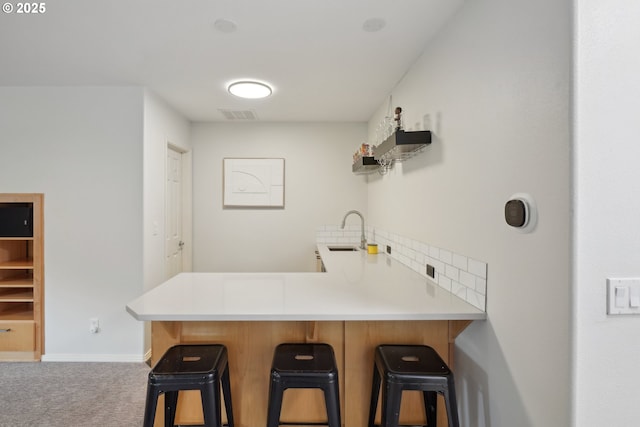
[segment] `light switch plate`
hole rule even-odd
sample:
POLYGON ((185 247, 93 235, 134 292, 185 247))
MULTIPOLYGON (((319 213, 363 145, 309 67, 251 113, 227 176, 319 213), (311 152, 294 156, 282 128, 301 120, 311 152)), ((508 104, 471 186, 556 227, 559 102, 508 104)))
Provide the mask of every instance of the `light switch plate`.
POLYGON ((607 281, 607 314, 612 315, 635 314, 640 314, 640 278, 609 278, 607 281))

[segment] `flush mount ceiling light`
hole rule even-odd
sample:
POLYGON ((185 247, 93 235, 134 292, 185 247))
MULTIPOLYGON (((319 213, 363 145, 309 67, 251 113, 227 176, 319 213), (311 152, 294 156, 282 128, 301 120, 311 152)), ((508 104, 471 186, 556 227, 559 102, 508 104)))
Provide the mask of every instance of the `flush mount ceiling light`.
POLYGON ((228 91, 232 94, 238 97, 252 99, 258 99, 267 97, 272 94, 272 90, 270 86, 266 84, 260 82, 252 81, 239 81, 234 83, 233 83, 228 86, 228 91))

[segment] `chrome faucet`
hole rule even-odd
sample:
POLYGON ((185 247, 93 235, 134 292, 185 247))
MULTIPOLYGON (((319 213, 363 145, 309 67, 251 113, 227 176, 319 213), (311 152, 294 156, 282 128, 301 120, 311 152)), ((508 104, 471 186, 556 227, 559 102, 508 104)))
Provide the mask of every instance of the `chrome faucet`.
POLYGON ((361 241, 360 248, 362 249, 366 249, 366 244, 367 242, 365 237, 364 226, 364 218, 362 214, 358 211, 356 210, 349 210, 345 215, 343 219, 341 224, 341 228, 344 229, 346 220, 349 215, 351 214, 355 214, 359 216, 361 220, 361 241))

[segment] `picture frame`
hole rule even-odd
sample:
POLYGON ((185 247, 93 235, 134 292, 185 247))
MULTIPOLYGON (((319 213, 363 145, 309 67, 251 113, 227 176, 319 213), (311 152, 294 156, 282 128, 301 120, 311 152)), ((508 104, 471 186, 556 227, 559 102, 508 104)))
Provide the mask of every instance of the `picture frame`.
POLYGON ((284 208, 285 180, 285 158, 223 158, 223 208, 284 208))

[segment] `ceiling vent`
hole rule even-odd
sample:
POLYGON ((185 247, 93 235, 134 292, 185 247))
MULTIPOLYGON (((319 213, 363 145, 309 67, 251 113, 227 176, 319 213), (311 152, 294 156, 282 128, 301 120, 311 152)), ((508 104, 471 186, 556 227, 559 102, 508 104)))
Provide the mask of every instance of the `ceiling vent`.
POLYGON ((227 120, 236 121, 240 120, 241 121, 253 120, 257 120, 257 116, 254 110, 238 110, 222 109, 218 109, 224 116, 227 120))

